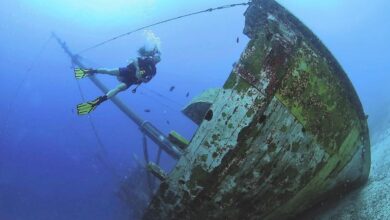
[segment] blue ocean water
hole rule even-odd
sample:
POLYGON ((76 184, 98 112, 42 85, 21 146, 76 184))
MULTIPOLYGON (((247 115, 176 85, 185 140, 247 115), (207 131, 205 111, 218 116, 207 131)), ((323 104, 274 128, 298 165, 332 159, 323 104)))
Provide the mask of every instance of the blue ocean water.
MULTIPOLYGON (((128 175, 129 170, 137 166, 136 158, 143 161, 142 134, 136 125, 128 119, 110 102, 104 103, 92 113, 92 119, 105 150, 109 163, 102 163, 98 156, 103 152, 87 117, 76 116, 75 106, 82 101, 69 58, 52 38, 43 49, 53 30, 76 52, 117 35, 158 21, 188 13, 227 4, 238 3, 237 1, 200 0, 195 2, 168 0, 100 1, 50 0, 5 0, 0 3, 0 95, 0 220, 67 219, 128 219, 129 209, 117 194, 122 177, 128 175)), ((149 83, 140 87, 135 95, 128 91, 118 95, 131 109, 165 133, 175 130, 190 140, 197 127, 179 111, 194 97, 206 89, 221 87, 249 40, 243 33, 245 6, 194 16, 161 25, 148 29, 161 39, 162 62, 158 64, 158 75, 149 83)), ((386 42, 390 37, 389 15, 390 3, 385 0, 349 0, 315 1, 301 0, 293 1, 281 0, 280 2, 312 29, 332 52, 344 68, 357 90, 369 119, 370 127, 373 137, 381 131, 383 118, 387 116, 390 103, 389 89, 390 45, 386 42)), ((137 55, 136 50, 144 44, 145 34, 141 31, 82 54, 82 61, 90 67, 101 67, 114 68, 126 66, 129 60, 137 55)), ((79 82, 86 99, 90 100, 103 94, 87 79, 79 82)), ((161 166, 168 172, 176 162, 163 153, 161 166)), ((107 76, 98 77, 111 88, 117 84, 116 78, 107 76)), ((155 160, 158 148, 149 141, 150 160, 155 160)))

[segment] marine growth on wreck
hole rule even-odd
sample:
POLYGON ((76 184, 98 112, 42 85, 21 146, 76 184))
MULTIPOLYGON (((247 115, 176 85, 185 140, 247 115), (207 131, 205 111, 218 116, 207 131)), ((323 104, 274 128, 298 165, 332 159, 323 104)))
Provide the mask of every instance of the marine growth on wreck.
POLYGON ((142 219, 285 219, 293 217, 327 198, 344 193, 366 181, 370 170, 370 144, 366 117, 359 99, 347 75, 329 51, 311 31, 289 12, 273 0, 253 0, 246 11, 244 33, 251 39, 222 88, 208 90, 195 99, 182 111, 200 126, 174 168, 162 181, 159 189, 145 213, 142 219))

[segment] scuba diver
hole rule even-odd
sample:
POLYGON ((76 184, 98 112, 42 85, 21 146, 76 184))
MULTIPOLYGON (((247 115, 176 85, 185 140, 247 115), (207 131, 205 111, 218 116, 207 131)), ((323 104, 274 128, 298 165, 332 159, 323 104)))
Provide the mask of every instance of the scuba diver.
POLYGON ((111 90, 106 94, 95 99, 95 100, 84 103, 77 105, 77 111, 78 115, 86 115, 95 110, 97 106, 116 95, 120 92, 127 90, 131 85, 137 85, 133 92, 134 93, 138 87, 143 83, 147 83, 155 76, 156 72, 156 64, 161 61, 161 54, 157 47, 152 50, 147 50, 144 45, 138 51, 139 57, 135 60, 131 61, 129 65, 126 67, 115 69, 84 69, 78 68, 74 69, 76 79, 80 79, 97 74, 105 74, 109 75, 116 76, 121 83, 115 88, 111 90))

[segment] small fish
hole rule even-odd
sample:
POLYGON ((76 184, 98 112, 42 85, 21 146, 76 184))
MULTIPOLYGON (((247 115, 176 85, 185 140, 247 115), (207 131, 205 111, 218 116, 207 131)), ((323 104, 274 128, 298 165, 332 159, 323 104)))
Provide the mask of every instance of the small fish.
POLYGON ((175 88, 175 86, 171 86, 169 90, 171 93, 175 88))
POLYGON ((169 126, 170 122, 168 119, 166 122, 169 126))
POLYGON ((239 43, 240 41, 239 37, 237 37, 236 42, 239 43))
POLYGON ((144 112, 149 113, 152 111, 149 109, 144 109, 144 112))
POLYGON ((188 98, 190 94, 191 93, 187 92, 186 97, 188 98))

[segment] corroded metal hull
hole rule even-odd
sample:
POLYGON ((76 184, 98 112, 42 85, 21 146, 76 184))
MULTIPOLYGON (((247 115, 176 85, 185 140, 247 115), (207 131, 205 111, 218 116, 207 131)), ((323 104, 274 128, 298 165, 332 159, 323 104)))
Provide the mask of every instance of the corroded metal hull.
POLYGON ((345 192, 354 186, 362 183, 367 179, 370 168, 370 145, 366 117, 358 97, 350 81, 336 60, 312 32, 297 19, 273 0, 254 0, 245 14, 246 18, 245 34, 251 39, 248 45, 224 86, 218 93, 195 135, 175 168, 163 182, 143 218, 145 219, 284 219, 292 217, 309 208, 318 202, 330 196, 345 192))

